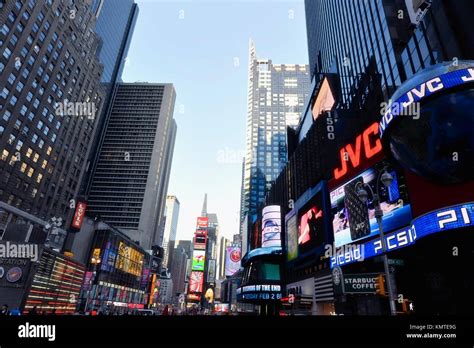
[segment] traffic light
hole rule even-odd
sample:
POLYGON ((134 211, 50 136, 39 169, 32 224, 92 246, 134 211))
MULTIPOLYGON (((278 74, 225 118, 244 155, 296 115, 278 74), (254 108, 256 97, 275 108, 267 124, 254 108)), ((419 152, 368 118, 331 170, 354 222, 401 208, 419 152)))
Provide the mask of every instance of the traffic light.
POLYGON ((381 274, 377 276, 376 295, 386 296, 385 287, 384 276, 385 275, 381 274))

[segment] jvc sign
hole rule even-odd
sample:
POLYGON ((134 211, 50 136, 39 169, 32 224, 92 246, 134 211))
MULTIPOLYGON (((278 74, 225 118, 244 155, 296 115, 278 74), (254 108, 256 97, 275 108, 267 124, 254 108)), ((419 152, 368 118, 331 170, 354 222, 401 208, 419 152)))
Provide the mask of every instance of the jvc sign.
POLYGON ((467 68, 446 73, 426 81, 414 87, 397 99, 391 104, 396 105, 401 105, 403 108, 388 108, 388 109, 383 116, 379 124, 380 132, 380 137, 382 137, 385 131, 391 122, 400 115, 404 108, 408 107, 410 105, 434 94, 463 84, 474 83, 474 68, 467 68))
MULTIPOLYGON (((470 202, 440 209, 421 216, 413 220, 411 225, 403 229, 385 235, 387 251, 391 251, 414 244, 419 239, 435 233, 466 227, 474 226, 474 203, 470 202)), ((382 244, 380 238, 376 238, 361 245, 364 252, 365 259, 382 254, 382 244)), ((331 258, 331 268, 352 263, 359 259, 353 258, 344 258, 335 256, 331 258)))

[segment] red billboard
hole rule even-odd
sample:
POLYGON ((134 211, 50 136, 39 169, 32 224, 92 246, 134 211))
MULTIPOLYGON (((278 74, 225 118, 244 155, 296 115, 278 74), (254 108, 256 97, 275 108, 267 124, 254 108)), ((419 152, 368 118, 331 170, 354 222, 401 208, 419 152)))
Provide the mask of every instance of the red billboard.
POLYGON ((79 230, 81 228, 83 220, 84 219, 87 205, 85 202, 78 202, 76 208, 76 209, 72 222, 72 227, 79 230))
POLYGON ((189 292, 194 293, 202 293, 203 291, 203 284, 204 276, 203 278, 204 273, 202 272, 196 271, 192 271, 190 276, 189 287, 189 292))
POLYGON ((208 217, 198 217, 197 220, 197 229, 204 229, 208 228, 208 217))

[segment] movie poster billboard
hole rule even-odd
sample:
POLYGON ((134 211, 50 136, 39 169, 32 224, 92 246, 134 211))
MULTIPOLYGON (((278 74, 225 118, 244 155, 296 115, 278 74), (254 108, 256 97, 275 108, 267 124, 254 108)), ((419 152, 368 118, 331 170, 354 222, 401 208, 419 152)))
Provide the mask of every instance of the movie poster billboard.
POLYGON ((226 247, 226 253, 225 272, 225 276, 231 276, 240 269, 241 257, 241 251, 240 247, 236 246, 226 247))

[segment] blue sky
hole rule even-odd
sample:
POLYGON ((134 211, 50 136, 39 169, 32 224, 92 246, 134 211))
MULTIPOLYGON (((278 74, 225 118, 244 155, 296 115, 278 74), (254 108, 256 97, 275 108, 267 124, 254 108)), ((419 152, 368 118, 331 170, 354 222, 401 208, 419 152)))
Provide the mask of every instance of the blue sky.
POLYGON ((238 231, 238 220, 240 205, 241 161, 245 148, 248 43, 250 37, 254 40, 259 58, 271 58, 274 63, 307 64, 308 60, 303 0, 219 0, 137 0, 140 10, 123 77, 124 82, 169 82, 174 84, 177 94, 174 116, 178 125, 178 129, 168 193, 176 195, 181 204, 178 226, 178 239, 191 239, 195 228, 196 218, 200 215, 204 194, 208 193, 208 212, 216 213, 219 219, 221 234, 230 238, 238 231))

